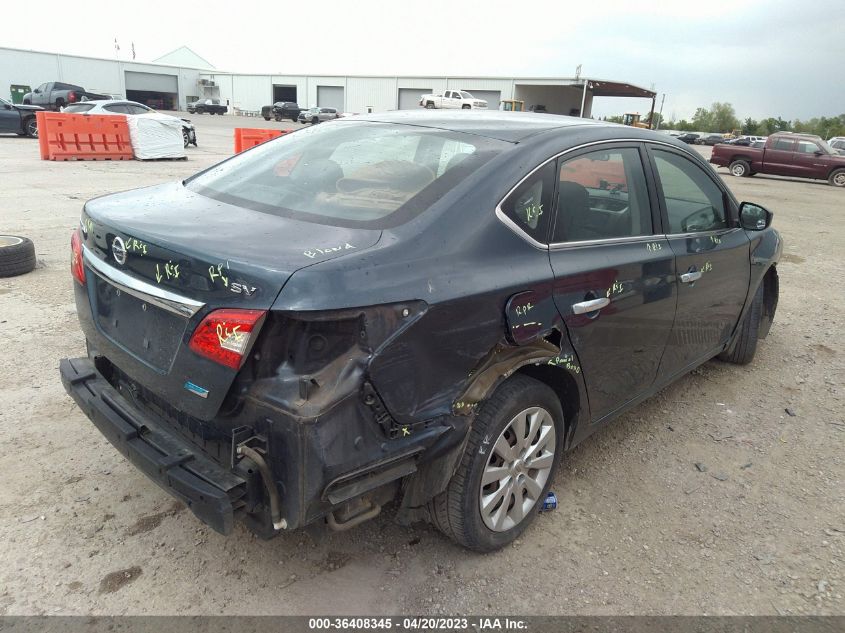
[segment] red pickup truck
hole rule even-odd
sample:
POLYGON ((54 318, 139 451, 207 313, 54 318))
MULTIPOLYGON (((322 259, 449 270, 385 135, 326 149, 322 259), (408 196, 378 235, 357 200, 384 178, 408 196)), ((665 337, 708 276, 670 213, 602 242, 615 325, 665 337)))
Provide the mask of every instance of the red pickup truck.
POLYGON ((709 162, 719 166, 728 167, 733 176, 752 176, 757 173, 799 177, 828 181, 832 186, 845 187, 845 155, 838 154, 823 140, 815 135, 792 133, 779 133, 769 136, 763 148, 723 144, 715 145, 709 162))

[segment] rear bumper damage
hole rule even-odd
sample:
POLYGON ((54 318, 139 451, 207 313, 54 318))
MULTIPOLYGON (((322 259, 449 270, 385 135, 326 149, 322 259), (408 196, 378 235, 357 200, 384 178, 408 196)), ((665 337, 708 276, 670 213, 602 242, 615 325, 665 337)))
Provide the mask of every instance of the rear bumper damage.
POLYGON ((233 528, 236 512, 243 504, 243 498, 247 491, 247 480, 219 466, 190 444, 169 431, 162 425, 127 402, 97 370, 92 360, 85 358, 60 360, 60 373, 64 387, 101 433, 134 465, 168 493, 185 503, 199 519, 221 534, 230 534, 233 528))

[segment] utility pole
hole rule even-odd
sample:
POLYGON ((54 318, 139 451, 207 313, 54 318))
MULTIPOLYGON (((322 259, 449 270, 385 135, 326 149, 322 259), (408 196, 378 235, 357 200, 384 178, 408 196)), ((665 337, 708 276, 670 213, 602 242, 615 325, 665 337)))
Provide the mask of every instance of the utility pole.
POLYGON ((660 110, 659 108, 658 120, 656 124, 655 130, 659 130, 660 129, 660 125, 662 121, 662 113, 666 95, 663 92, 662 96, 660 110))

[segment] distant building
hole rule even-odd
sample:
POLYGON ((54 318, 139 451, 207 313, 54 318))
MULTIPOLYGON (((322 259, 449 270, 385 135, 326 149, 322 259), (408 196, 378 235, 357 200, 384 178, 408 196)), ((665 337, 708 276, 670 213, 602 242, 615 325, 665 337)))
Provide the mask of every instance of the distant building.
POLYGON ((186 46, 182 46, 160 57, 153 60, 153 63, 176 66, 190 67, 194 68, 215 69, 215 66, 186 46))
POLYGON ((8 99, 13 85, 20 93, 20 87, 36 87, 46 82, 58 81, 80 85, 92 92, 128 98, 159 109, 184 110, 187 103, 202 98, 218 98, 235 111, 259 112, 264 105, 279 101, 294 101, 305 107, 317 106, 332 107, 344 112, 364 113, 419 108, 420 95, 448 90, 465 90, 488 102, 489 109, 497 109, 502 100, 522 100, 526 109, 541 105, 549 113, 590 117, 593 97, 641 97, 653 100, 656 93, 630 84, 585 78, 535 77, 356 76, 348 75, 243 74, 216 70, 210 63, 185 45, 149 63, 88 57, 0 47, 0 94, 8 99))

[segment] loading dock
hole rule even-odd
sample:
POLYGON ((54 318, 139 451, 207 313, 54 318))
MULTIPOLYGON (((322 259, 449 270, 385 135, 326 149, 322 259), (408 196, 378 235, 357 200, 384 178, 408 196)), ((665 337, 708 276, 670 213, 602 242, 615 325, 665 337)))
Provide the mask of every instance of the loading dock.
POLYGON ((501 95, 501 91, 489 90, 475 90, 467 87, 466 91, 472 94, 475 98, 487 101, 488 110, 498 110, 502 96, 501 95))
POLYGON ((337 109, 339 113, 345 110, 344 94, 344 88, 341 86, 317 86, 317 105, 321 107, 328 107, 337 109))
POLYGON ((432 89, 428 88, 398 88, 398 110, 405 110, 421 108, 419 104, 422 95, 431 93, 432 89))
POLYGON ((291 102, 298 103, 297 94, 297 85, 281 85, 273 84, 273 102, 291 102))
POLYGON ((178 77, 174 74, 136 72, 132 71, 125 71, 126 98, 149 106, 156 109, 169 110, 176 110, 179 102, 178 95, 178 77))

